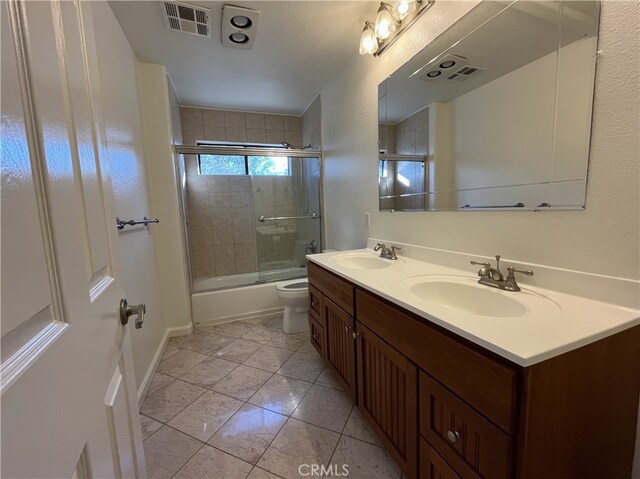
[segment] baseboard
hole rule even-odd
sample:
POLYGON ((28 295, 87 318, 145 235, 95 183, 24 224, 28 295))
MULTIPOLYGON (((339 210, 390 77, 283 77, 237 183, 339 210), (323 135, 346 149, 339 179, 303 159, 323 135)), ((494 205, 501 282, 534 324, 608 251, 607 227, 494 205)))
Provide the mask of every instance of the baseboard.
POLYGON ((224 316, 218 318, 205 320, 196 323, 197 325, 202 326, 207 326, 224 323, 240 320, 244 320, 251 319, 272 314, 282 313, 284 310, 283 306, 276 308, 271 308, 259 311, 254 311, 240 314, 224 316))
POLYGON ((188 335, 193 331, 193 325, 190 324, 186 326, 167 328, 163 337, 157 349, 153 359, 137 392, 138 406, 141 407, 143 401, 151 384, 152 380, 170 337, 188 335))

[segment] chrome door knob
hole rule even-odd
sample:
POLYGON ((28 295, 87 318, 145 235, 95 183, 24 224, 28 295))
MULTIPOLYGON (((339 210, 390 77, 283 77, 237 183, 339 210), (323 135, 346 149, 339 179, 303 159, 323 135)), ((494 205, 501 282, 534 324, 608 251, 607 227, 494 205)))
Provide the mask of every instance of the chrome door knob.
POLYGON ((136 314, 135 324, 135 328, 138 329, 142 328, 144 320, 144 316, 146 312, 146 305, 143 303, 136 305, 129 305, 126 298, 122 298, 120 302, 120 319, 122 324, 124 325, 128 324, 129 317, 136 314))
POLYGON ((450 443, 455 444, 460 437, 460 435, 457 431, 453 431, 449 430, 447 433, 447 439, 448 439, 450 443))

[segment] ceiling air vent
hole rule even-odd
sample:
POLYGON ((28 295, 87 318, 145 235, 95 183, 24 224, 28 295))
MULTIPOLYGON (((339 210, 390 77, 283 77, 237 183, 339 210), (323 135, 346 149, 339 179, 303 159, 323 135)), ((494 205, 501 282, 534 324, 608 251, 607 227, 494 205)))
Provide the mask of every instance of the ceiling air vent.
POLYGON ((470 78, 478 75, 482 73, 486 69, 479 67, 470 65, 466 65, 457 71, 446 78, 448 80, 464 81, 470 78))
POLYGON ((162 2, 163 18, 168 29, 211 38, 211 10, 198 6, 180 2, 166 2, 162 2))

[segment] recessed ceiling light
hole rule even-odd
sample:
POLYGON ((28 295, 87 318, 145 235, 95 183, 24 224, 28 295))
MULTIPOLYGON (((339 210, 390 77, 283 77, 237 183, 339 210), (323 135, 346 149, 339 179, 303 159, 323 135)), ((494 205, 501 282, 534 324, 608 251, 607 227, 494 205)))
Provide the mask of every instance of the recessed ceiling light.
POLYGON ((233 17, 232 17, 230 21, 232 25, 238 28, 250 28, 253 22, 247 17, 243 15, 237 15, 233 17))
POLYGON ((446 69, 453 67, 456 63, 455 61, 449 60, 447 61, 445 61, 440 64, 440 67, 446 69))
POLYGON ((237 32, 230 35, 229 38, 231 41, 237 44, 244 44, 248 42, 249 41, 249 37, 243 33, 242 33, 237 32))
POLYGON ((434 70, 427 73, 427 76, 430 78, 434 78, 440 75, 441 75, 442 72, 438 70, 434 70))
POLYGON ((251 49, 256 38, 260 12, 256 10, 230 5, 224 5, 221 26, 221 42, 226 46, 243 49, 251 49))

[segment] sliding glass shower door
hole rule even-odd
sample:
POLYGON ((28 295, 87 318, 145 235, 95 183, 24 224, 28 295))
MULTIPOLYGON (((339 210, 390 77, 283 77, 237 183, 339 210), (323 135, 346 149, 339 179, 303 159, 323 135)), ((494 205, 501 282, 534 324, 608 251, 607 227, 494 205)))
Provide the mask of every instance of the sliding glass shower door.
POLYGON ((276 281, 306 276, 306 254, 321 252, 320 175, 320 157, 305 157, 291 156, 286 158, 287 166, 277 175, 269 175, 253 176, 254 203, 257 255, 257 264, 260 281, 276 281))
POLYGON ((180 183, 193 292, 217 290, 306 276, 305 254, 321 251, 320 171, 320 152, 279 148, 203 146, 177 146, 176 150, 182 157, 184 167, 180 183))

